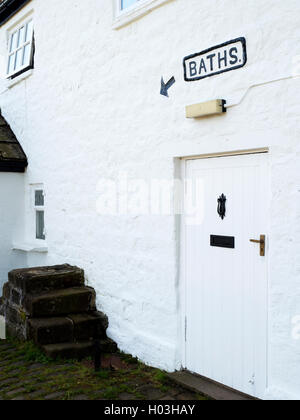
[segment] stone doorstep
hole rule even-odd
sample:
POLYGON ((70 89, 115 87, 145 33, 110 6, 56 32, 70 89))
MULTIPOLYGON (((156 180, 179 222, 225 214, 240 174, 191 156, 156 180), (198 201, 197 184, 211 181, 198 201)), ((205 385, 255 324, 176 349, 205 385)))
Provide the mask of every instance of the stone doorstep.
POLYGON ((95 312, 76 314, 71 314, 67 317, 72 320, 74 328, 74 336, 75 340, 82 341, 88 340, 92 337, 93 338, 106 338, 106 331, 108 327, 108 319, 106 315, 101 312, 97 311, 95 312))
POLYGON ((34 268, 13 270, 8 275, 10 285, 15 289, 22 291, 22 295, 27 293, 32 294, 74 287, 80 287, 84 286, 84 271, 76 266, 72 266, 66 264, 47 267, 38 267, 34 268))
POLYGON ((4 297, 1 301, 1 309, 6 318, 6 329, 10 336, 25 340, 30 339, 40 346, 48 356, 54 359, 58 357, 70 359, 82 358, 93 355, 94 347, 94 340, 100 340, 101 351, 111 353, 117 350, 117 345, 106 337, 106 330, 108 326, 108 318, 102 313, 96 311, 96 293, 94 289, 84 286, 84 273, 82 269, 66 264, 48 267, 39 267, 26 269, 14 270, 9 273, 9 282, 4 285, 3 293, 4 297))
MULTIPOLYGON (((86 341, 88 342, 69 343, 65 343, 45 345, 41 347, 45 354, 52 359, 58 359, 56 358, 67 359, 83 359, 87 357, 93 356, 94 349, 94 345, 93 341, 86 341)), ((117 351, 117 347, 115 343, 107 338, 100 340, 100 345, 102 353, 113 353, 117 351)))
POLYGON ((252 397, 229 388, 215 382, 199 375, 193 374, 187 371, 180 371, 168 374, 167 373, 168 378, 172 381, 183 387, 192 391, 203 395, 214 400, 239 401, 244 401, 257 400, 252 397))
POLYGON ((29 319, 27 325, 27 339, 34 341, 38 345, 44 345, 69 341, 72 342, 73 340, 73 325, 71 320, 64 317, 55 317, 51 318, 41 318, 29 319))
POLYGON ((44 293, 39 295, 27 295, 24 300, 24 308, 30 318, 48 317, 55 316, 66 315, 74 313, 80 313, 94 311, 96 310, 95 299, 96 301, 96 295, 95 290, 89 287, 82 287, 78 288, 71 288, 53 291, 48 293, 44 293))
POLYGON ((89 313, 73 314, 62 317, 31 319, 28 320, 28 338, 32 340, 39 345, 56 344, 69 342, 88 341, 91 339, 102 338, 106 338, 106 330, 108 326, 108 319, 102 312, 93 312, 89 313))

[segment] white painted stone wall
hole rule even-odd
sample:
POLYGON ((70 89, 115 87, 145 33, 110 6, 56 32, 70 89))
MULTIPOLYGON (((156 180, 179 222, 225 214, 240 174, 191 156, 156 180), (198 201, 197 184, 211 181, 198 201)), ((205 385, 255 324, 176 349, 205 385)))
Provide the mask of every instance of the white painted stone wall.
MULTIPOLYGON (((28 208, 30 183, 44 183, 46 192, 47 254, 28 253, 28 265, 54 264, 67 262, 84 268, 90 285, 96 288, 99 308, 106 312, 110 320, 109 334, 123 350, 136 355, 147 363, 169 370, 179 369, 181 365, 180 336, 180 306, 177 219, 173 216, 100 216, 96 211, 98 181, 104 178, 117 179, 121 170, 133 179, 163 178, 172 180, 175 172, 174 157, 265 147, 270 147, 270 202, 269 361, 267 398, 300 398, 300 342, 292 337, 292 319, 300 313, 300 202, 300 107, 299 100, 300 78, 290 78, 300 73, 297 57, 300 53, 299 0, 257 0, 175 0, 167 2, 140 19, 117 30, 113 29, 114 14, 112 0, 54 0, 48 1, 34 0, 0 30, 0 54, 5 54, 7 29, 27 11, 34 10, 36 50, 34 71, 28 78, 10 87, 3 80, 0 89, 0 102, 2 111, 24 148, 29 160, 29 167, 25 178, 28 208), (197 82, 187 83, 183 81, 183 57, 240 36, 246 36, 248 48, 248 64, 242 69, 197 82), (184 110, 186 105, 222 97, 232 105, 226 116, 196 120, 186 120, 184 110), (171 88, 169 100, 159 95, 161 75, 167 78, 174 75, 178 82, 171 88)), ((26 240, 34 233, 27 229, 26 240)))
POLYGON ((2 287, 5 282, 7 282, 8 272, 13 269, 27 266, 26 255, 25 253, 12 251, 14 242, 20 238, 22 234, 24 223, 24 174, 4 173, 0 173, 0 254, 0 289, 2 292, 2 287))

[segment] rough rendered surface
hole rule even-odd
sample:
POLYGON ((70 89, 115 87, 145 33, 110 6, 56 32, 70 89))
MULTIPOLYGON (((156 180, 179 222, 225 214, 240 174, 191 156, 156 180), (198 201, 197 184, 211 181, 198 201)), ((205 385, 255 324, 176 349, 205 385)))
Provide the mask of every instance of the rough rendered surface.
POLYGON ((30 184, 43 183, 46 191, 48 253, 14 254, 27 261, 11 261, 12 250, 5 244, 12 238, 4 230, 16 228, 11 221, 3 226, 3 244, 6 254, 1 261, 8 267, 47 265, 69 262, 84 269, 90 286, 96 288, 98 308, 109 316, 110 324, 108 332, 122 350, 135 355, 148 364, 172 371, 184 365, 182 289, 179 279, 179 250, 180 232, 178 218, 168 214, 149 214, 148 195, 141 201, 147 205, 141 212, 131 193, 125 215, 103 215, 97 213, 97 206, 104 202, 101 180, 117 181, 121 179, 140 180, 148 185, 151 179, 173 180, 175 174, 179 174, 177 157, 266 147, 270 149, 269 216, 269 278, 268 385, 265 398, 300 398, 300 363, 299 340, 293 338, 293 319, 300 314, 299 261, 300 213, 299 209, 300 109, 299 100, 300 78, 291 78, 299 73, 300 0, 253 0, 249 1, 191 0, 175 0, 166 2, 140 19, 118 30, 113 29, 114 11, 112 0, 71 1, 67 0, 32 0, 19 15, 0 28, 0 55, 6 58, 7 32, 23 15, 33 10, 36 42, 35 69, 26 79, 7 89, 7 79, 0 82, 2 113, 12 128, 28 157, 29 167, 25 177, 25 199, 20 203, 10 197, 10 208, 15 212, 26 207, 25 231, 18 236, 31 237, 30 184), (247 38, 248 64, 243 68, 197 82, 184 83, 182 62, 184 57, 241 36, 247 38), (232 106, 225 115, 197 120, 185 119, 185 106, 223 97, 232 106), (161 76, 176 78, 176 84, 169 90, 170 98, 160 96, 161 76))

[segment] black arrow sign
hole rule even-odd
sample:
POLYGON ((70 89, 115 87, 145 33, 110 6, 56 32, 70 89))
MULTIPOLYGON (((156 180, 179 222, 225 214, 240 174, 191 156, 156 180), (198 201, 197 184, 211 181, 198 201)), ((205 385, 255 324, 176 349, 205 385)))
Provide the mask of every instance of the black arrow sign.
POLYGON ((175 83, 175 79, 173 76, 165 85, 164 80, 162 76, 161 81, 161 89, 160 94, 164 96, 169 97, 168 91, 175 83))

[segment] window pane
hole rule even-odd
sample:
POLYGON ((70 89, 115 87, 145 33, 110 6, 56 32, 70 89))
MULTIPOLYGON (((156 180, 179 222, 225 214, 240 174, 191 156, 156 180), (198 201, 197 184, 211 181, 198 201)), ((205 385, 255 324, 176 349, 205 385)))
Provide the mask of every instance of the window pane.
POLYGON ((18 50, 16 54, 16 57, 15 70, 17 70, 22 66, 23 58, 23 48, 19 50, 18 50))
POLYGON ((44 227, 44 211, 37 211, 36 214, 36 238, 39 239, 45 240, 44 227))
POLYGON ((31 21, 27 24, 26 29, 26 33, 25 42, 29 41, 29 40, 31 41, 32 40, 33 28, 33 21, 31 21))
POLYGON ((18 31, 13 34, 12 35, 11 37, 10 52, 14 51, 17 47, 18 35, 18 31))
POLYGON ((12 71, 13 72, 14 69, 15 55, 14 53, 13 55, 9 56, 8 63, 8 68, 7 72, 9 75, 12 71))
POLYGON ((121 5, 121 9, 123 10, 131 6, 139 1, 140 0, 122 0, 121 5))
POLYGON ((32 44, 27 44, 24 48, 23 65, 29 66, 30 65, 31 53, 32 44))
POLYGON ((43 190, 36 190, 35 193, 35 205, 38 206, 44 206, 44 197, 43 190))
POLYGON ((25 40, 24 42, 25 38, 25 27, 22 27, 19 31, 18 43, 18 47, 19 47, 24 44, 25 40))

